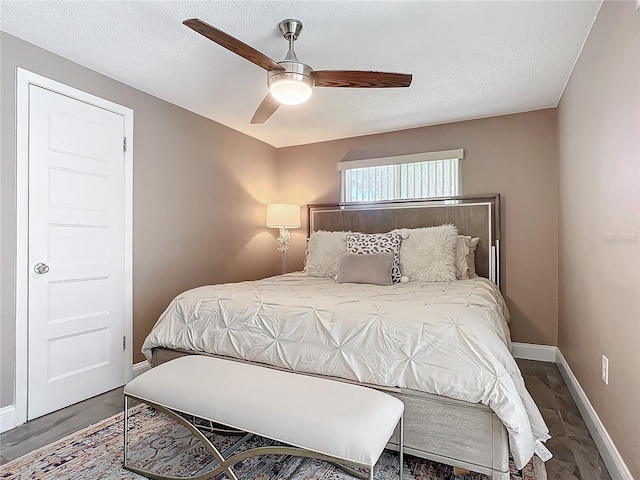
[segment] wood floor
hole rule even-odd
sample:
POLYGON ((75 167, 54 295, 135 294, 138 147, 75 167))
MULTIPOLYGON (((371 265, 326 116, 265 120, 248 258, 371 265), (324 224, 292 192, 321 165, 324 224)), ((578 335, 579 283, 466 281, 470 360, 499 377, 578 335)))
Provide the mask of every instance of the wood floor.
POLYGON ((518 359, 517 361, 528 389, 540 410, 550 431, 552 438, 546 442, 546 445, 555 457, 545 463, 548 480, 612 480, 582 417, 556 365, 552 363, 538 362, 518 359))
POLYGON ((116 414, 124 410, 123 389, 122 387, 106 393, 52 413, 28 422, 12 430, 0 434, 0 464, 4 464, 29 452, 35 450, 104 419, 116 414))
MULTIPOLYGON (((546 444, 555 457, 546 463, 548 480, 607 480, 611 479, 582 418, 555 364, 523 360, 518 360, 527 387, 542 413, 553 437, 546 444)), ((123 396, 120 388, 53 413, 27 423, 0 435, 0 465, 5 463, 119 412, 123 411, 123 396)), ((461 480, 465 477, 457 477, 461 480)))

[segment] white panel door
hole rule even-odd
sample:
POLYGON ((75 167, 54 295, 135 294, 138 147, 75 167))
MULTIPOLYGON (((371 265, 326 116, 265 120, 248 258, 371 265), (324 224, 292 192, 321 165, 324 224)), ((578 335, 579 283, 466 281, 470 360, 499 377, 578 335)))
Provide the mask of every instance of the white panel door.
POLYGON ((29 85, 29 200, 28 379, 28 419, 32 419, 117 387, 123 385, 123 337, 125 333, 125 230, 124 116, 34 85, 29 85))

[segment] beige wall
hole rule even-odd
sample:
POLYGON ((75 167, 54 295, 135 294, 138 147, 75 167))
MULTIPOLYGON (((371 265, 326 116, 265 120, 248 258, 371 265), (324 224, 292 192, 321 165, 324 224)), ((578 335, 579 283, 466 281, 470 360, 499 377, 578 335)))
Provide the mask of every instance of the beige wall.
POLYGON ((0 406, 13 404, 15 317, 14 313, 15 211, 15 68, 18 66, 134 109, 134 207, 133 250, 134 362, 142 361, 141 344, 160 314, 174 296, 183 290, 204 284, 258 278, 277 273, 278 260, 274 233, 264 227, 265 204, 276 200, 276 149, 266 144, 118 82, 6 34, 2 33, 1 42, 1 208, 0 215, 1 255, 0 390, 0 406))
POLYGON ((640 478, 640 235, 640 74, 640 13, 635 10, 635 2, 607 2, 603 4, 559 104, 559 347, 635 478, 640 478), (609 357, 609 386, 604 385, 600 378, 601 354, 609 357))
MULTIPOLYGON (((463 148, 466 156, 462 163, 463 194, 501 193, 502 197, 502 235, 503 290, 513 317, 511 326, 513 341, 555 345, 557 337, 557 121, 555 108, 533 112, 434 126, 279 149, 278 154, 278 181, 281 200, 303 204, 339 201, 339 179, 335 164, 347 155, 361 158, 463 148)), ((288 258, 291 268, 302 268, 304 253, 304 228, 292 234, 292 249, 288 258)))
MULTIPOLYGON (((640 395, 640 172, 639 15, 634 9, 635 2, 605 2, 565 91, 558 108, 279 149, 274 148, 6 35, 1 35, 1 74, 0 265, 0 407, 13 403, 15 207, 14 74, 17 65, 129 107, 135 110, 134 223, 134 351, 139 352, 142 340, 170 299, 180 291, 201 284, 263 277, 277 272, 274 233, 263 228, 264 204, 276 200, 304 204, 338 201, 339 187, 336 163, 347 155, 354 158, 464 148, 463 185, 464 194, 501 193, 503 202, 503 290, 513 317, 511 328, 514 341, 554 345, 558 344, 635 478, 640 478, 640 419, 637 412, 640 395), (600 382, 600 355, 610 358, 610 386, 600 382)), ((289 271, 303 267, 305 226, 292 234, 289 271)))

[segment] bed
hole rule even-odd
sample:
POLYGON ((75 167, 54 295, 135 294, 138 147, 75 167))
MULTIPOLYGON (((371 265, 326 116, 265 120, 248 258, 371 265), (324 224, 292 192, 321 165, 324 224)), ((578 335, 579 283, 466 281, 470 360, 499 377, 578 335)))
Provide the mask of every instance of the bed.
MULTIPOLYGON (((275 368, 365 384, 392 394, 405 402, 405 448, 407 453, 485 474, 500 480, 508 480, 510 444, 516 466, 521 467, 549 436, 542 417, 525 388, 519 371, 509 351, 508 313, 499 292, 500 276, 499 247, 500 235, 499 195, 460 197, 427 201, 386 202, 363 205, 309 205, 309 237, 319 231, 381 233, 400 228, 430 227, 450 223, 456 225, 460 234, 479 238, 474 265, 479 278, 449 282, 407 282, 391 287, 336 283, 333 279, 312 277, 302 272, 257 281, 202 287, 181 294, 168 306, 142 347, 153 366, 185 354, 199 353, 263 364, 275 368)), ((390 442, 391 449, 398 445, 395 435, 390 442)))

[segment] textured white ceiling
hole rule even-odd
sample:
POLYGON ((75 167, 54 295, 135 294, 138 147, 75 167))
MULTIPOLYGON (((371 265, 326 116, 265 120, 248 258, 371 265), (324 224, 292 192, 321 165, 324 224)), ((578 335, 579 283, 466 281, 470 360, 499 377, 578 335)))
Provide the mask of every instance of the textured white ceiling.
POLYGON ((146 1, 1 1, 0 29, 94 70, 278 147, 525 111, 556 106, 600 6, 601 1, 470 1, 146 1), (197 17, 236 37, 278 61, 283 60, 287 46, 278 29, 278 22, 286 18, 300 19, 305 26, 295 48, 300 60, 315 69, 355 69, 413 73, 413 82, 410 88, 390 89, 316 88, 310 101, 298 107, 282 106, 263 126, 248 123, 267 91, 266 72, 182 25, 184 19, 197 17))

